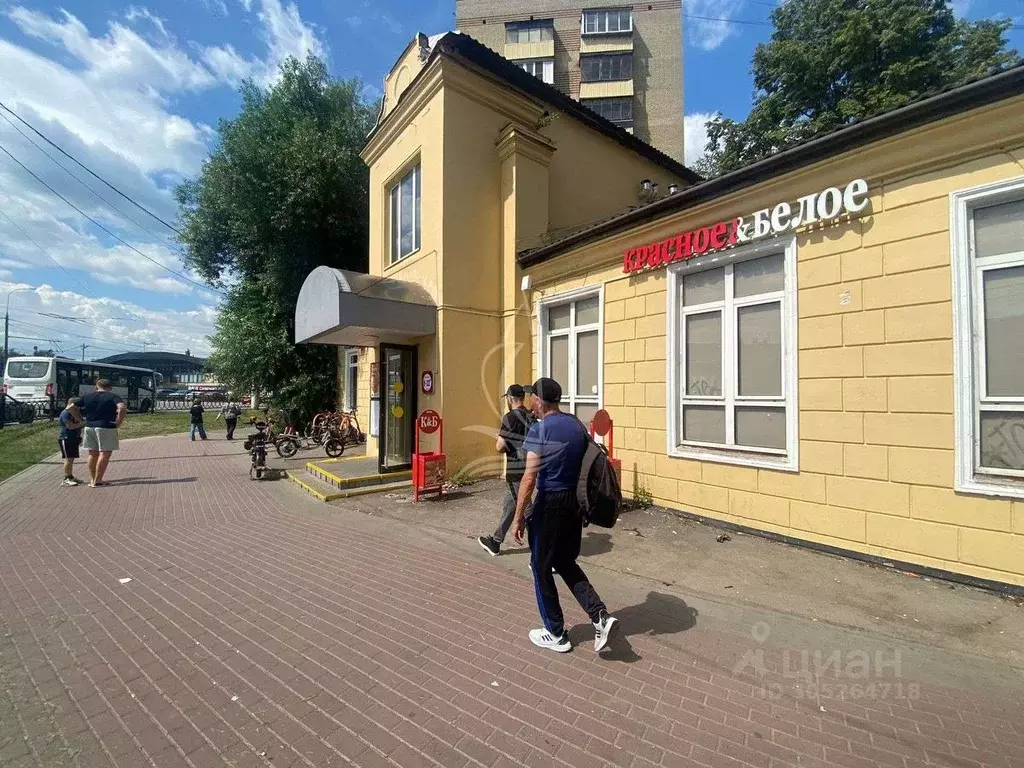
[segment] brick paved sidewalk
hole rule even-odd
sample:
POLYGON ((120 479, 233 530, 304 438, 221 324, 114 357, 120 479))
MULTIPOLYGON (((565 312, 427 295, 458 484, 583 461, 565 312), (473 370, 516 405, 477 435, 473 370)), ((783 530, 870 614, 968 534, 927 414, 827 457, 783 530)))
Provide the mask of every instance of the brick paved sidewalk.
MULTIPOLYGON (((529 583, 450 545, 431 544, 399 523, 327 509, 281 483, 250 483, 236 447, 218 440, 196 445, 177 437, 127 442, 111 467, 111 488, 59 488, 56 466, 40 466, 0 486, 0 761, 5 766, 367 766, 692 766, 1011 766, 1024 764, 1024 723, 1017 679, 1007 675, 1010 697, 942 689, 885 671, 885 676, 793 679, 793 654, 746 636, 697 627, 685 632, 683 650, 646 631, 660 621, 685 631, 694 621, 681 600, 677 606, 617 606, 625 630, 607 659, 592 654, 589 626, 573 629, 577 650, 563 657, 532 648, 524 639, 537 614, 529 583)), ((843 657, 844 673, 863 671, 860 657, 843 657)), ((586 624, 574 605, 567 618, 586 624)))

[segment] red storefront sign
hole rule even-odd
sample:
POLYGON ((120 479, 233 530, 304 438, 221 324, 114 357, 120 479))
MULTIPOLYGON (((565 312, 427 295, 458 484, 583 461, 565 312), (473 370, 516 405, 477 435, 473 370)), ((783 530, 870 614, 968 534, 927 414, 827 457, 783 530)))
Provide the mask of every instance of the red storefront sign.
POLYGON ((793 230, 805 225, 833 220, 844 214, 858 213, 868 205, 868 183, 860 178, 849 183, 844 190, 834 187, 798 199, 796 213, 790 202, 782 202, 770 209, 763 209, 750 216, 721 221, 673 236, 661 241, 628 249, 623 255, 623 272, 629 274, 660 267, 745 243, 793 230))

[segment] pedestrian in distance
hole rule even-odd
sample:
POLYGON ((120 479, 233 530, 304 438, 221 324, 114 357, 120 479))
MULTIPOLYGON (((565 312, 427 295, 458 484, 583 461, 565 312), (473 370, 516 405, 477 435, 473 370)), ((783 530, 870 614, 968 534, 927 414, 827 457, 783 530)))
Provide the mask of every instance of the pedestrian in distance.
POLYGON ((195 441, 197 431, 202 441, 207 440, 203 419, 204 409, 199 398, 195 398, 190 409, 190 421, 189 436, 191 441, 195 441))
POLYGON ((237 421, 242 412, 241 405, 232 400, 221 409, 216 418, 217 419, 224 418, 226 429, 226 440, 234 440, 233 436, 237 425, 237 421))
POLYGON ((80 454, 79 450, 82 438, 82 429, 85 425, 81 411, 76 398, 72 398, 67 401, 66 408, 59 414, 60 429, 58 441, 63 462, 64 478, 62 482, 62 486, 72 487, 80 485, 81 481, 74 477, 73 469, 75 459, 79 458, 80 454))
POLYGON ((511 384, 505 394, 505 398, 507 411, 502 419, 495 445, 497 453, 505 455, 506 464, 506 489, 501 516, 497 528, 492 535, 479 537, 478 542, 490 555, 497 556, 513 521, 521 482, 525 471, 525 454, 523 450, 523 443, 527 432, 534 421, 533 415, 524 405, 525 391, 523 385, 511 384))
POLYGON ((528 532, 532 568, 539 611, 544 626, 529 633, 530 640, 537 646, 564 653, 573 648, 565 627, 553 571, 560 575, 595 627, 594 649, 599 652, 606 648, 617 620, 608 613, 605 605, 576 561, 580 553, 583 525, 583 513, 577 500, 577 490, 583 461, 589 442, 588 434, 580 419, 559 410, 563 390, 554 379, 543 378, 534 383, 532 404, 537 421, 530 427, 525 439, 526 467, 520 486, 512 528, 513 540, 522 545, 524 533, 528 532))
POLYGON ((113 453, 119 449, 118 430, 123 423, 127 410, 127 406, 120 397, 113 392, 111 381, 104 379, 95 382, 95 390, 81 398, 80 407, 85 423, 83 445, 89 454, 88 465, 90 476, 90 487, 98 487, 108 485, 104 477, 113 453))

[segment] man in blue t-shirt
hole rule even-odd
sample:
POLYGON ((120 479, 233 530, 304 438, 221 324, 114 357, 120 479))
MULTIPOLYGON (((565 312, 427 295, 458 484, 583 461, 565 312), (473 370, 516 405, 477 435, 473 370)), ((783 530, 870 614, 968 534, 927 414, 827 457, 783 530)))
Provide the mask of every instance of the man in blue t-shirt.
POLYGON ((525 439, 526 467, 520 486, 512 532, 516 542, 522 545, 524 529, 528 528, 532 567, 539 610, 545 628, 530 631, 530 640, 537 646, 563 652, 571 650, 572 646, 565 628, 553 572, 561 576, 595 626, 595 651, 600 652, 607 646, 611 632, 617 620, 607 613, 606 607, 576 561, 580 552, 583 518, 577 499, 577 491, 583 459, 589 445, 589 436, 580 419, 560 411, 561 387, 554 379, 541 378, 534 385, 533 409, 538 421, 531 426, 525 439), (535 487, 536 493, 527 525, 526 511, 535 487))
POLYGON ((82 483, 73 476, 74 460, 80 456, 79 449, 81 438, 81 430, 84 425, 83 417, 76 398, 70 398, 67 403, 66 408, 59 414, 60 429, 58 442, 63 460, 64 476, 62 486, 74 487, 82 483))

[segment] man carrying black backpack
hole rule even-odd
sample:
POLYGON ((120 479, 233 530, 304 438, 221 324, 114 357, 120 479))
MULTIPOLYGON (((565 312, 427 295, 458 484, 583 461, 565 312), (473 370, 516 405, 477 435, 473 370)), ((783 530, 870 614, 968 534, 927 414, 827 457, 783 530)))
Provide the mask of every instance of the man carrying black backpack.
POLYGON ((525 470, 525 455, 522 448, 527 431, 534 421, 533 414, 524 406, 525 392, 523 385, 511 384, 505 395, 507 411, 502 420, 496 443, 496 451, 506 456, 506 491, 503 501, 502 513, 498 526, 493 535, 479 537, 478 542, 491 556, 497 556, 514 518, 520 483, 525 470))
POLYGON ((563 653, 573 649, 565 626, 554 577, 555 572, 562 578, 589 617, 595 628, 594 648, 598 653, 606 648, 617 620, 608 614, 606 607, 576 561, 580 552, 585 510, 579 500, 580 478, 591 441, 586 429, 579 419, 560 410, 562 387, 551 378, 541 378, 534 385, 533 413, 540 419, 531 426, 524 442, 526 463, 511 531, 516 542, 522 544, 524 532, 528 529, 532 568, 539 610, 544 626, 529 632, 529 639, 537 646, 563 653), (534 488, 538 490, 527 520, 527 511, 534 488))

